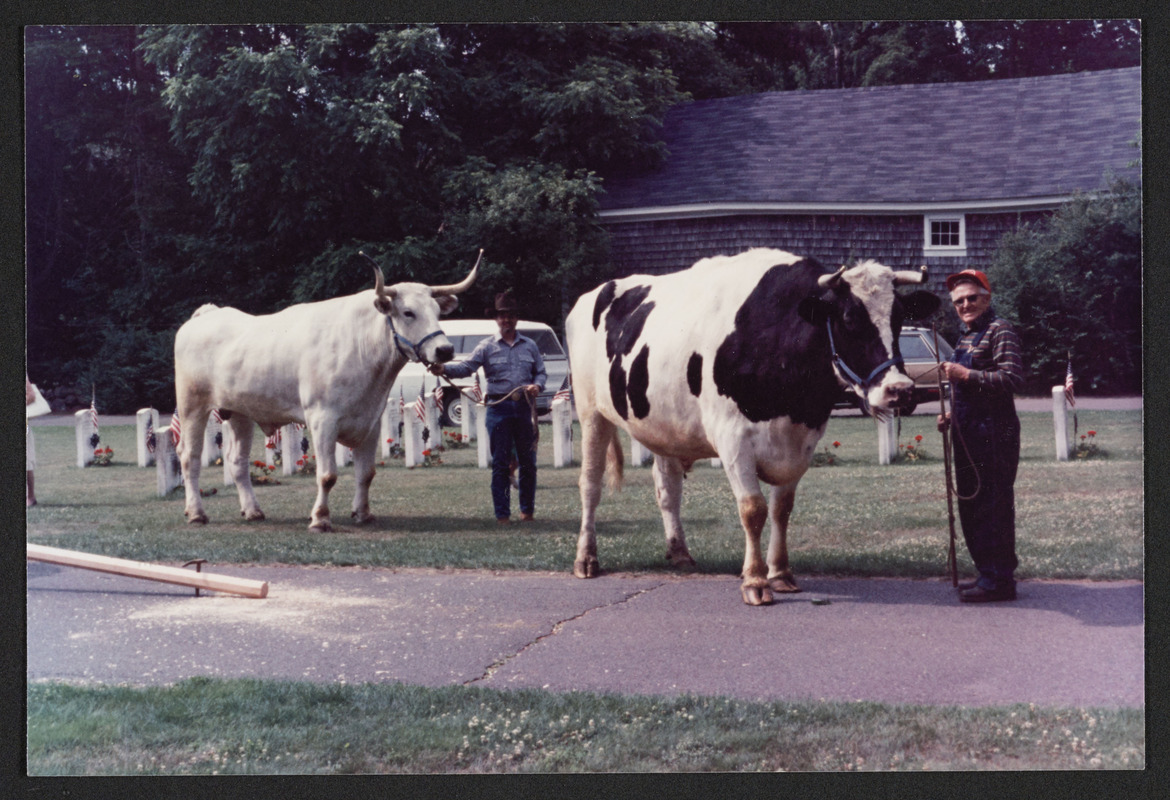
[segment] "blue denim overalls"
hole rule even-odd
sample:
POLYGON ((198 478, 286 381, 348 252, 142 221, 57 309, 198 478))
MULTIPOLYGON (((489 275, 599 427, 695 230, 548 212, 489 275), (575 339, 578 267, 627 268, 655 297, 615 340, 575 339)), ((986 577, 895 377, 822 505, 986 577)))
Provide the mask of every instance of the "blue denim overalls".
MULTIPOLYGON (((1020 452, 1020 427, 1012 393, 986 393, 973 386, 952 382, 952 430, 959 512, 965 542, 979 573, 977 585, 988 590, 1012 586, 1018 561, 1015 552, 1014 487, 1020 452)), ((988 330, 986 326, 975 338, 969 347, 956 348, 952 362, 971 369, 983 368, 974 364, 973 354, 988 330)))

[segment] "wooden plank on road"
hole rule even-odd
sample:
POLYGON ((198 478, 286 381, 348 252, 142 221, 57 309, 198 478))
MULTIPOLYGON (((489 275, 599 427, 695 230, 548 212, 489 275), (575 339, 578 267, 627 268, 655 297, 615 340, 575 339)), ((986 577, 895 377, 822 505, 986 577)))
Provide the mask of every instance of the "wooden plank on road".
POLYGON ((268 591, 268 582, 259 581, 159 565, 26 543, 27 559, 36 561, 80 568, 161 582, 241 595, 252 598, 266 598, 268 591))

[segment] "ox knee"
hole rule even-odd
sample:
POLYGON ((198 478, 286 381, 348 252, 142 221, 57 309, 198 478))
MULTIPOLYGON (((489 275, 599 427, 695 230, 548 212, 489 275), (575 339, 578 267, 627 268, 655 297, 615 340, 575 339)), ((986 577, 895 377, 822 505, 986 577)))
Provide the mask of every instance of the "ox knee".
POLYGON ((320 484, 323 489, 327 491, 331 490, 335 485, 338 479, 337 473, 325 473, 320 480, 320 484))
POLYGON ((766 499, 761 495, 749 495, 739 500, 739 511, 742 524, 748 534, 755 537, 759 536, 767 519, 768 509, 766 499))

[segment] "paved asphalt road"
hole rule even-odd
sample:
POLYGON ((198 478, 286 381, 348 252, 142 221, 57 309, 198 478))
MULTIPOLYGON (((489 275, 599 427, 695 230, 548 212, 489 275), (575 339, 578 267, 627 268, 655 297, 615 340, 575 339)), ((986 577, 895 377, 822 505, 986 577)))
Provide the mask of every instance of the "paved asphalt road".
POLYGON ((261 600, 212 593, 196 598, 192 589, 71 568, 28 562, 28 678, 109 684, 165 684, 193 676, 274 678, 317 682, 450 684, 628 693, 723 695, 755 700, 870 700, 897 703, 984 705, 1031 702, 1039 705, 1135 707, 1144 706, 1144 595, 1142 582, 1022 582, 1017 602, 974 606, 957 603, 948 581, 806 578, 801 594, 781 596, 772 607, 752 608, 741 604, 737 578, 729 576, 608 575, 586 582, 567 574, 342 568, 206 566, 204 571, 269 581, 269 596, 261 600))

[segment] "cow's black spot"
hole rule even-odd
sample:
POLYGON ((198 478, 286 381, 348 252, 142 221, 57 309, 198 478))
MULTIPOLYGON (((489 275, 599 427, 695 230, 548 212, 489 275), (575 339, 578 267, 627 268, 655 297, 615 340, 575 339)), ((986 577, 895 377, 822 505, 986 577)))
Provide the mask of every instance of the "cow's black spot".
POLYGON ((631 352, 641 332, 647 316, 654 307, 654 303, 643 303, 650 290, 650 286, 638 285, 624 292, 613 301, 605 318, 607 359, 611 360, 618 354, 627 355, 631 352))
POLYGON ((623 419, 628 419, 628 408, 626 395, 627 385, 626 373, 621 364, 621 356, 619 355, 612 360, 609 375, 609 381, 611 398, 616 411, 623 419))
POLYGON ((644 345, 631 364, 629 372, 627 391, 631 410, 637 419, 642 419, 648 416, 650 408, 649 400, 647 395, 649 378, 648 369, 648 360, 649 350, 648 345, 644 345))
POLYGON ((797 423, 818 427, 827 421, 840 390, 831 368, 826 330, 803 320, 797 312, 798 303, 809 294, 820 292, 816 282, 823 269, 814 259, 804 259, 790 266, 778 265, 767 271, 736 313, 734 329, 717 348, 713 368, 713 381, 718 392, 734 401, 747 419, 759 422, 787 416, 797 423))
POLYGON ((688 361, 686 374, 688 386, 692 394, 696 397, 700 396, 701 390, 701 385, 702 355, 693 352, 688 361))
POLYGON ((608 281, 601 289, 596 299, 593 311, 592 321, 595 331, 599 327, 601 316, 613 301, 616 289, 616 281, 608 281))

